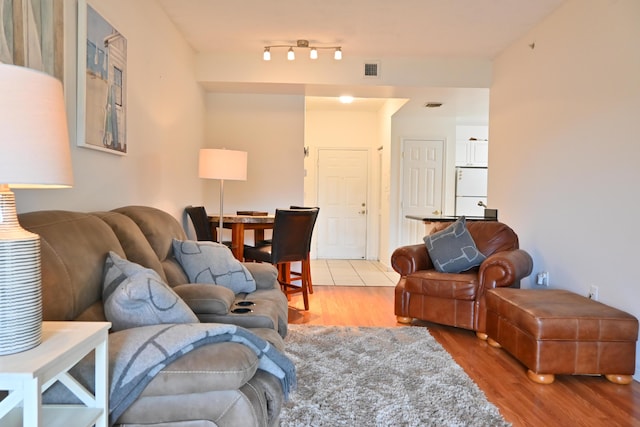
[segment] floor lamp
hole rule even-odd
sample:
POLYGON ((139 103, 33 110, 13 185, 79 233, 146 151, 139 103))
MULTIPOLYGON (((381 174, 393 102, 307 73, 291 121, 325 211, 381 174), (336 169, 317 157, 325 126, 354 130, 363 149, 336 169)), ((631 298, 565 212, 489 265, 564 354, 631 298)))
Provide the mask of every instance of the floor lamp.
POLYGON ((70 187, 73 183, 67 122, 62 85, 60 81, 49 75, 28 68, 11 65, 0 64, 0 355, 13 354, 35 347, 41 343, 42 320, 41 272, 40 257, 40 237, 22 228, 18 222, 13 188, 59 188, 70 187))
POLYGON ((245 181, 247 176, 247 152, 222 149, 201 149, 199 153, 199 177, 207 179, 218 179, 220 182, 220 201, 218 242, 222 244, 223 217, 224 215, 223 203, 224 193, 224 180, 238 180, 245 181))

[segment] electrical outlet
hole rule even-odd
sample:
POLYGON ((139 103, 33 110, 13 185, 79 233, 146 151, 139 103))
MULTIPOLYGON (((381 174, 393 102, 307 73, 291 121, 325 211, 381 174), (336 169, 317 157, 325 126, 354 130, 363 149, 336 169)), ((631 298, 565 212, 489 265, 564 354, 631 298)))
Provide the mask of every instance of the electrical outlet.
POLYGON ((537 274, 537 278, 536 283, 539 286, 544 287, 548 287, 549 285, 549 272, 541 272, 537 274))
POLYGON ((589 291, 588 297, 593 300, 598 301, 599 297, 599 290, 598 286, 592 285, 591 284, 589 291))

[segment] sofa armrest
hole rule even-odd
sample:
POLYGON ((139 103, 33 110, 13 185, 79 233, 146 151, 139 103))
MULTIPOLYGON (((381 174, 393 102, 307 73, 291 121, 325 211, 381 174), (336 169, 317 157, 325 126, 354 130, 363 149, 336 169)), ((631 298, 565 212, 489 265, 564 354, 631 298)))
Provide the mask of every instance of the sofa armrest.
POLYGON ((277 280, 278 272, 275 266, 269 263, 249 262, 245 262, 242 264, 246 267, 253 277, 256 283, 256 289, 260 290, 261 289, 268 290, 270 289, 279 288, 277 280))
POLYGON ((231 290, 223 286, 212 284, 201 284, 185 284, 176 286, 172 288, 186 303, 193 311, 196 315, 203 314, 215 314, 224 315, 228 313, 235 299, 235 293, 231 290))
POLYGON ((406 276, 420 270, 427 270, 435 268, 427 252, 425 244, 416 244, 397 248, 392 254, 391 259, 391 264, 394 270, 402 276, 406 276))
POLYGON ((530 255, 525 251, 521 249, 502 251, 489 256, 481 265, 479 271, 480 287, 478 291, 478 295, 483 295, 486 289, 501 287, 508 287, 531 274, 533 266, 533 261, 530 255))

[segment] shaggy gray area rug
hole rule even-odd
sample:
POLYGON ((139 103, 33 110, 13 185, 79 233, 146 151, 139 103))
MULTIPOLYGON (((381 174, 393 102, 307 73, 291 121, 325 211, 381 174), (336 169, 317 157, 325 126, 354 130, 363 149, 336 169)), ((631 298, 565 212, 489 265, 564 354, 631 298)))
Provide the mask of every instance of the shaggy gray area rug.
POLYGON ((281 416, 281 426, 498 426, 509 426, 495 406, 488 401, 481 390, 424 327, 405 327, 391 328, 290 325, 286 343, 286 352, 296 365, 299 386, 285 404, 281 416))

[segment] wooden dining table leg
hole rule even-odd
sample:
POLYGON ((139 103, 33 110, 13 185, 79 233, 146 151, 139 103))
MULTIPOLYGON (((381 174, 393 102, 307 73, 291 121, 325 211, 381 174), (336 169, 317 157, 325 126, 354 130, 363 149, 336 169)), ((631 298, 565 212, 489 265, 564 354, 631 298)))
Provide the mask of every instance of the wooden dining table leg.
POLYGON ((264 229, 260 228, 256 228, 255 230, 254 228, 254 245, 257 245, 264 241, 264 229))
POLYGON ((232 223, 231 226, 231 231, 232 235, 231 242, 231 249, 234 257, 240 261, 244 260, 243 250, 244 251, 244 223, 232 223))

